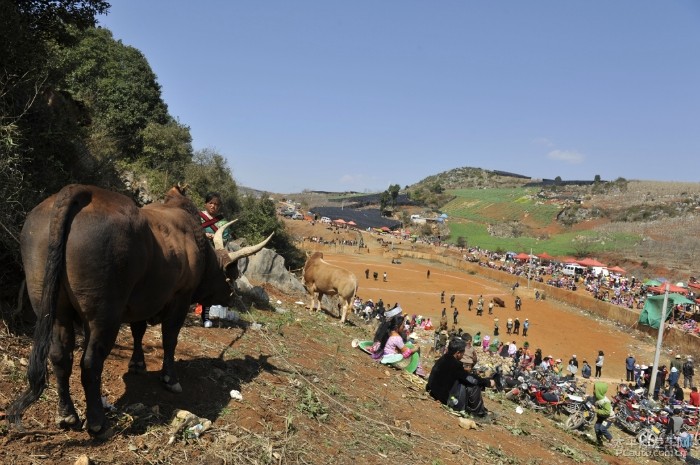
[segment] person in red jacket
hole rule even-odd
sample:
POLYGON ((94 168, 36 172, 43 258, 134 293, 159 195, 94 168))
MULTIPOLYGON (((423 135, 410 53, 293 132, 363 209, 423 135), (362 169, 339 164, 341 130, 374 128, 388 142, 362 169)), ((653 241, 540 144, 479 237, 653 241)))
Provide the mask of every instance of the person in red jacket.
POLYGON ((692 406, 696 407, 700 407, 700 391, 699 393, 697 387, 693 386, 691 389, 690 397, 689 402, 692 406))

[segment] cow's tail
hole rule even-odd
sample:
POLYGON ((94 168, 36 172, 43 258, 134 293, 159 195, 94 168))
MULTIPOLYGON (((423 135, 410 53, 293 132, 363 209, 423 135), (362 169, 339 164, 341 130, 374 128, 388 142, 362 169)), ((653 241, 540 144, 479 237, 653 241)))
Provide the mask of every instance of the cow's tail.
POLYGON ((90 202, 91 192, 82 186, 67 186, 57 194, 51 215, 47 258, 44 277, 43 290, 39 308, 37 312, 38 318, 34 333, 34 344, 31 352, 27 371, 28 387, 19 397, 8 406, 6 413, 9 422, 19 426, 23 412, 40 397, 46 387, 47 371, 47 360, 52 338, 52 330, 56 315, 56 310, 61 281, 65 269, 66 241, 71 222, 78 210, 90 202))

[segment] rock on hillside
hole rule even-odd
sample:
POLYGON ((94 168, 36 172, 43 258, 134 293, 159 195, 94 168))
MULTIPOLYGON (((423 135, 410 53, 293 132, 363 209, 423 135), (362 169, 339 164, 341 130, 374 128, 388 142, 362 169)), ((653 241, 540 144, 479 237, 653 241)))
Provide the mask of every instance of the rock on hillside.
POLYGON ((305 293, 305 289, 296 275, 286 269, 284 258, 273 250, 265 248, 256 254, 243 261, 239 267, 239 271, 248 279, 259 282, 266 282, 273 285, 282 292, 288 295, 292 295, 300 293, 305 293))

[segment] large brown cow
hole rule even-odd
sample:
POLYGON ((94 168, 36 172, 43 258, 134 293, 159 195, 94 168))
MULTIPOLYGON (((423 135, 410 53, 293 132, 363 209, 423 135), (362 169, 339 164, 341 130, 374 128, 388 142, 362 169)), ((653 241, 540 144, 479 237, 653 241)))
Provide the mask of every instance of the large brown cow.
POLYGON ((357 289, 357 280, 354 274, 343 268, 331 264, 323 260, 323 253, 316 252, 308 258, 304 266, 303 273, 303 283, 308 292, 312 294, 311 309, 316 311, 316 299, 318 295, 318 306, 320 310, 323 295, 331 296, 338 295, 341 301, 341 323, 345 322, 348 311, 351 305, 357 289))
MULTIPOLYGON (((92 434, 101 434, 105 429, 105 418, 101 398, 101 377, 105 359, 113 348, 121 322, 130 323, 134 344, 129 370, 146 371, 142 340, 148 323, 162 323, 163 359, 161 378, 169 390, 182 392, 174 368, 174 355, 178 336, 191 303, 229 305, 233 295, 231 286, 238 275, 236 261, 259 251, 271 239, 232 253, 211 247, 199 222, 194 204, 176 187, 169 192, 164 203, 151 204, 139 209, 129 197, 92 186, 70 185, 41 203, 28 215, 21 234, 21 249, 30 299, 38 318, 28 370, 29 388, 7 408, 8 419, 19 427, 23 411, 40 396, 46 384, 47 358, 51 361, 56 378, 59 401, 57 421, 64 427, 80 427, 80 421, 69 392, 69 385, 75 341, 74 324, 80 324, 86 337, 81 363, 81 379, 86 398, 87 429, 92 434)), ((220 236, 230 223, 216 231, 220 236)), ((219 236, 216 243, 223 244, 219 236)))

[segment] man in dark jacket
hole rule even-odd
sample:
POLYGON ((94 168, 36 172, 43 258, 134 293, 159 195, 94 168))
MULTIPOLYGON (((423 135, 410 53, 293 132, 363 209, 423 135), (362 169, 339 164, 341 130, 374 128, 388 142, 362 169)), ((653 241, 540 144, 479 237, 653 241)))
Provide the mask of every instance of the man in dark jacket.
POLYGON ((467 345, 462 338, 453 338, 448 345, 447 351, 434 365, 429 376, 425 390, 435 399, 457 411, 463 411, 473 414, 478 417, 486 417, 489 412, 485 408, 481 393, 483 387, 495 387, 495 380, 482 378, 472 372, 473 366, 470 359, 463 364, 461 361, 467 345))
POLYGON ((636 361, 631 352, 628 356, 625 361, 626 375, 626 381, 630 382, 634 382, 635 381, 634 376, 634 370, 636 361))
POLYGON ((690 388, 693 386, 694 366, 692 357, 688 356, 686 362, 683 364, 682 371, 684 379, 683 382, 683 388, 690 388))

